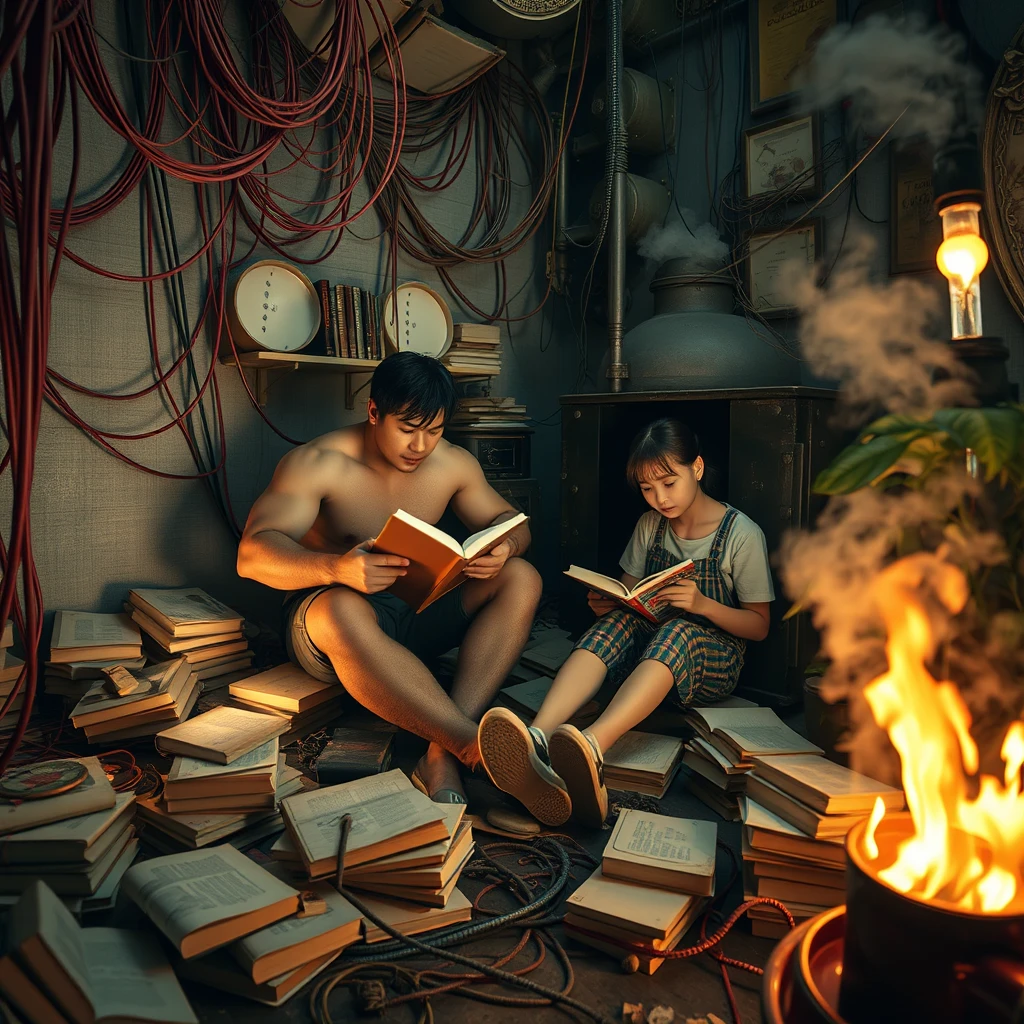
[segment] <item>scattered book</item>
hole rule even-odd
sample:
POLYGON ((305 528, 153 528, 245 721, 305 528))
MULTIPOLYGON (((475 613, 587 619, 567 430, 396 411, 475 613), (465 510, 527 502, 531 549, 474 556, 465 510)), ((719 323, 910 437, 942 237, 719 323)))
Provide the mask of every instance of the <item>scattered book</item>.
POLYGON ((630 809, 620 813, 603 854, 602 869, 604 875, 672 891, 705 896, 713 895, 716 857, 717 826, 711 822, 677 818, 630 809))
POLYGON ((707 806, 716 812, 726 821, 740 821, 740 812, 737 794, 721 790, 715 785, 698 774, 689 774, 686 780, 686 788, 707 806))
POLYGON ((625 733, 604 755, 604 779, 607 786, 614 789, 637 792, 659 798, 664 796, 679 767, 683 750, 683 741, 673 737, 633 730, 625 733))
POLYGON ((386 772, 390 767, 394 736, 394 731, 390 729, 372 730, 341 727, 334 729, 331 737, 312 765, 312 769, 321 785, 334 785, 386 772))
POLYGON ((647 576, 630 589, 619 580, 572 564, 564 573, 592 590, 611 598, 652 622, 659 622, 678 613, 670 606, 658 607, 657 596, 665 588, 693 575, 696 569, 692 561, 688 559, 657 573, 647 576))
POLYGON ((489 552, 528 519, 523 513, 474 533, 461 544, 445 532, 400 509, 390 517, 373 544, 374 550, 408 558, 410 563, 405 576, 398 579, 389 590, 419 612, 464 581, 464 567, 474 559, 489 552))
POLYGON ((781 857, 809 862, 817 866, 844 868, 846 860, 842 837, 832 837, 820 840, 813 839, 791 824, 750 798, 743 795, 739 800, 744 828, 744 844, 750 848, 752 855, 765 855, 777 858, 781 857))
POLYGON ((793 825, 806 835, 816 839, 844 837, 852 827, 868 815, 871 810, 850 814, 820 814, 762 778, 751 772, 747 779, 746 790, 747 796, 793 825))
POLYGON ((321 878, 336 871, 341 815, 352 814, 345 858, 345 868, 445 839, 448 835, 444 809, 414 788, 405 775, 398 769, 380 775, 289 797, 282 801, 281 810, 285 823, 310 878, 321 878))
POLYGON ((275 794, 278 770, 279 742, 276 736, 225 765, 188 756, 179 756, 174 759, 164 786, 164 797, 168 800, 186 800, 240 794, 275 794))
MULTIPOLYGON (((499 700, 507 707, 515 712, 529 725, 537 714, 553 683, 553 676, 543 675, 537 677, 521 681, 505 687, 499 693, 499 700)), ((601 708, 597 701, 591 700, 579 709, 570 720, 570 724, 583 728, 592 723, 600 713, 601 708)), ((554 638, 552 642, 562 648, 565 643, 558 638, 554 638)), ((555 648, 544 648, 549 651, 555 648)))
POLYGON ((126 874, 122 884, 125 894, 135 902, 186 960, 224 945, 296 913, 299 907, 299 893, 231 846, 223 845, 210 849, 175 854, 136 863, 126 874))
POLYGON ((520 657, 521 663, 531 666, 535 669, 549 674, 553 677, 572 652, 574 645, 570 639, 559 637, 546 640, 542 643, 524 649, 520 657))
POLYGON ((763 707, 719 708, 691 708, 687 716, 702 737, 731 760, 733 764, 753 767, 752 757, 779 754, 823 754, 822 749, 810 742, 782 722, 772 709, 763 707))
POLYGON ((188 587, 172 589, 150 589, 136 588, 129 591, 128 601, 159 627, 174 637, 204 637, 211 634, 228 633, 241 630, 243 617, 199 588, 188 587))
POLYGON ((176 698, 190 671, 189 666, 182 658, 174 661, 160 663, 137 672, 134 678, 138 685, 133 691, 125 695, 109 692, 103 680, 96 681, 71 711, 71 722, 77 729, 119 719, 146 711, 172 708, 176 698))
POLYGON ((288 663, 267 670, 230 685, 229 690, 232 696, 287 712, 300 713, 308 711, 325 702, 343 695, 343 687, 338 683, 324 682, 313 677, 294 664, 288 663))
POLYGON ((10 986, 11 974, 0 967, 4 996, 34 1023, 69 1020, 76 1024, 132 1024, 137 1021, 161 1024, 197 1024, 195 1016, 155 935, 112 928, 81 928, 61 901, 43 883, 36 883, 25 892, 10 915, 7 958, 16 962, 20 977, 10 986), (47 1003, 50 1012, 39 1013, 47 1003))
POLYGON ((84 731, 89 742, 93 744, 135 739, 140 737, 153 735, 173 727, 187 719, 199 698, 203 688, 193 671, 185 675, 175 676, 170 693, 174 703, 169 706, 127 715, 119 719, 85 726, 84 731))
POLYGON ((137 659, 142 655, 142 643, 140 630, 123 614, 95 613, 62 610, 55 613, 49 660, 54 663, 61 663, 102 660, 137 659))
POLYGON ((85 765, 88 773, 85 779, 69 791, 42 799, 11 802, 0 799, 0 836, 35 828, 76 816, 86 815, 113 808, 116 802, 116 795, 98 759, 94 757, 73 758, 85 765))
MULTIPOLYGON (((243 813, 274 809, 278 802, 276 787, 277 778, 285 777, 287 769, 284 755, 278 755, 278 765, 271 769, 260 769, 255 777, 262 783, 258 791, 253 791, 256 784, 250 784, 248 789, 239 789, 216 792, 208 791, 196 796, 181 796, 178 788, 167 794, 165 785, 164 804, 168 814, 243 813)), ((233 777, 233 781, 244 784, 250 782, 244 775, 233 777)))
MULTIPOLYGON (((472 903, 460 890, 456 889, 444 907, 431 907, 414 905, 402 900, 385 899, 375 896, 361 896, 360 900, 370 912, 401 935, 418 935, 472 920, 472 903)), ((374 943, 393 938, 388 931, 365 918, 364 923, 366 943, 374 943)))
MULTIPOLYGON (((346 869, 346 877, 355 878, 363 875, 393 872, 400 873, 423 868, 433 867, 438 868, 448 860, 454 839, 465 819, 466 804, 441 804, 445 817, 446 838, 430 844, 411 849, 346 869)), ((287 833, 272 847, 272 855, 279 850, 285 851, 285 859, 299 859, 294 847, 287 833)))
POLYGON ((229 764, 251 750, 288 731, 288 722, 277 717, 231 707, 221 706, 157 734, 156 745, 160 752, 166 754, 179 754, 223 764, 229 764))

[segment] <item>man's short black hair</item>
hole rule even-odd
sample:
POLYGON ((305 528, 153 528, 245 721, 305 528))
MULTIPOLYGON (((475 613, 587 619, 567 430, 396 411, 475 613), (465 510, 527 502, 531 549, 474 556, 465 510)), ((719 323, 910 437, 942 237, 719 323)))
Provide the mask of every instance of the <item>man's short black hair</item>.
POLYGON ((393 414, 415 427, 427 426, 442 412, 444 422, 449 421, 457 402, 456 386, 450 372, 438 359, 409 351, 389 355, 375 368, 370 385, 370 397, 374 402, 381 417, 393 414))

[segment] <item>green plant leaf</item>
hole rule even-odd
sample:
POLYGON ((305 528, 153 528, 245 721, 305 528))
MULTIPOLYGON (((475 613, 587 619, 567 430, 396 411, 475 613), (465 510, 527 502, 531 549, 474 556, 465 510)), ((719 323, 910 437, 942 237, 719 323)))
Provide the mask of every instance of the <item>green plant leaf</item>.
POLYGON ((830 465, 820 473, 814 483, 815 492, 821 494, 843 494, 850 493, 878 479, 902 456, 911 443, 911 438, 895 435, 882 435, 862 443, 852 445, 843 450, 830 465))
POLYGON ((963 409, 955 419, 955 429, 965 448, 971 448, 985 468, 985 480, 991 481, 1015 454, 1022 431, 1022 416, 1011 408, 963 409))
POLYGON ((867 425, 860 433, 859 439, 868 439, 879 436, 894 435, 900 436, 905 435, 919 436, 935 431, 935 423, 903 414, 888 414, 867 425))

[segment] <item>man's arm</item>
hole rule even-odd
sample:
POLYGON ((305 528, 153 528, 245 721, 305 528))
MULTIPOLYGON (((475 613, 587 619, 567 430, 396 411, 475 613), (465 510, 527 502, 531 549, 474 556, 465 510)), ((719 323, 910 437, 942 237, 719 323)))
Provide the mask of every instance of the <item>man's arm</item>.
POLYGON ((337 480, 339 456, 301 447, 286 455, 281 461, 268 488, 253 506, 239 544, 237 570, 240 576, 254 579, 278 590, 295 590, 313 586, 344 585, 364 593, 374 593, 391 585, 403 571, 408 559, 369 552, 365 543, 342 555, 313 551, 299 543, 315 522, 330 476, 337 480))

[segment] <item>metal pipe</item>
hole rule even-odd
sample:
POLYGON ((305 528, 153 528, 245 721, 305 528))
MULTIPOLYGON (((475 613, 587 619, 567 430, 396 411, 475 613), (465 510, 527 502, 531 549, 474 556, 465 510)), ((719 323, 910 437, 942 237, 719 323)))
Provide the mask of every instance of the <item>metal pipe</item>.
MULTIPOLYGON (((554 244, 552 278, 552 287, 556 294, 565 294, 568 287, 569 265, 568 250, 571 244, 566 234, 569 218, 569 178, 570 140, 565 137, 557 170, 554 236, 554 244)), ((562 137, 562 121, 561 114, 553 114, 552 118, 558 137, 562 137)))
POLYGON ((622 29, 622 0, 608 0, 606 72, 608 108, 608 165, 611 188, 609 200, 607 247, 608 265, 607 290, 609 361, 607 374, 612 392, 621 392, 623 380, 629 377, 629 366, 623 362, 623 336, 625 281, 627 137, 622 111, 623 46, 622 29))

